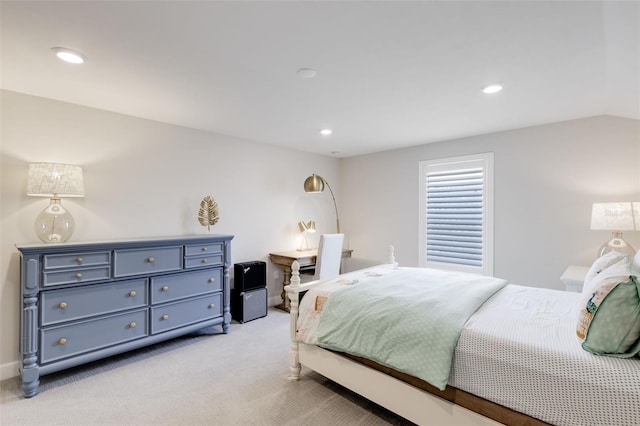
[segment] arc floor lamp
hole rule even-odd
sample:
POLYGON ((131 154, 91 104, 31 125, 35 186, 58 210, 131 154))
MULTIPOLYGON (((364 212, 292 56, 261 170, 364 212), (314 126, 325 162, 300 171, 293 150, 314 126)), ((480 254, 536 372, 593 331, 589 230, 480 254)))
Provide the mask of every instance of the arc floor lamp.
POLYGON ((318 175, 314 174, 306 179, 304 183, 304 188, 305 192, 310 193, 316 193, 323 192, 325 187, 328 187, 332 197, 334 205, 336 217, 336 221, 337 233, 340 233, 340 225, 337 206, 334 194, 328 182, 322 177, 318 175))

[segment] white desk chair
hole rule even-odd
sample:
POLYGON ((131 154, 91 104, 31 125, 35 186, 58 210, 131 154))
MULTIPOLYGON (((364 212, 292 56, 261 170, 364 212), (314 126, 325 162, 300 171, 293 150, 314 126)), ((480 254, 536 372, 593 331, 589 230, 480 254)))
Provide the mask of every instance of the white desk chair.
POLYGON ((342 249, 344 237, 344 234, 322 234, 320 238, 316 262, 314 280, 331 278, 339 275, 342 257, 342 249))

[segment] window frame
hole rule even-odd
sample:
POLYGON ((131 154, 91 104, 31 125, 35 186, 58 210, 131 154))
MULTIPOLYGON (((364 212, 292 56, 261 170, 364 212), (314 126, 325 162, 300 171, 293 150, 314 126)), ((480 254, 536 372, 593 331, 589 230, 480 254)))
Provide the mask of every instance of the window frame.
POLYGON ((419 168, 419 266, 473 273, 489 276, 493 276, 494 262, 494 182, 494 156, 492 152, 477 154, 420 161, 419 168), (483 178, 482 221, 482 266, 462 265, 453 263, 432 261, 427 260, 427 211, 428 207, 427 192, 427 175, 430 173, 448 171, 459 171, 482 167, 484 174, 483 178))

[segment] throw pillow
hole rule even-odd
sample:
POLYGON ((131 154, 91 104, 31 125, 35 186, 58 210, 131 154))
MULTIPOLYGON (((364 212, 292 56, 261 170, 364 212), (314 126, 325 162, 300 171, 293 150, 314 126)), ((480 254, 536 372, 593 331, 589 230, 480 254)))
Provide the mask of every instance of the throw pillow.
POLYGON ((583 308, 577 329, 577 335, 582 341, 582 348, 597 355, 608 355, 622 357, 632 357, 640 351, 640 283, 635 276, 630 276, 627 271, 626 277, 618 274, 623 269, 619 267, 602 272, 608 276, 603 279, 583 308))
POLYGON ((583 309, 594 294, 598 288, 606 284, 616 284, 620 282, 625 281, 630 274, 630 265, 628 256, 622 254, 618 252, 611 252, 596 260, 590 269, 585 279, 583 287, 582 295, 579 302, 578 309, 578 316, 581 317, 583 309))

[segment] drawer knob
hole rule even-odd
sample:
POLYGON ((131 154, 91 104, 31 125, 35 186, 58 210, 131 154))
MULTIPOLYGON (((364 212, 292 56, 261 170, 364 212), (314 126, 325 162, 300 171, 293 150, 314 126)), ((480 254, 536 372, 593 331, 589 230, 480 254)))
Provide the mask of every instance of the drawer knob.
POLYGON ((207 262, 208 264, 208 259, 202 259, 202 263, 206 264, 207 262))
POLYGON ((59 304, 59 308, 64 309, 67 307, 67 303, 65 302, 60 302, 59 304))
POLYGON ((152 263, 156 260, 152 257, 150 257, 146 260, 150 263, 152 263))
POLYGON ((81 263, 83 262, 83 258, 82 257, 78 257, 75 259, 77 263, 81 263))
POLYGON ((214 283, 215 282, 215 278, 211 278, 207 281, 210 283, 214 283))
POLYGON ((78 273, 74 276, 79 279, 82 278, 82 274, 80 273, 78 273))
POLYGON ((136 291, 132 291, 134 290, 130 291, 129 296, 132 297, 136 296, 136 291))
POLYGON ((131 322, 129 325, 130 328, 135 328, 137 324, 135 322, 131 322))
POLYGON ((63 345, 65 345, 67 343, 67 339, 65 338, 61 338, 58 340, 58 344, 63 345))
POLYGON ((162 320, 168 320, 169 316, 165 314, 164 316, 163 314, 162 318, 161 316, 162 320))
POLYGON ((215 304, 211 304, 207 307, 209 307, 209 309, 214 309, 215 308, 215 304))
POLYGON ((167 286, 163 286, 161 289, 161 291, 165 292, 169 290, 169 287, 167 286))
POLYGON ((202 247, 202 251, 206 252, 208 250, 207 247, 202 247))

